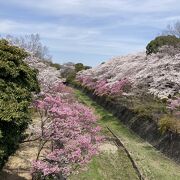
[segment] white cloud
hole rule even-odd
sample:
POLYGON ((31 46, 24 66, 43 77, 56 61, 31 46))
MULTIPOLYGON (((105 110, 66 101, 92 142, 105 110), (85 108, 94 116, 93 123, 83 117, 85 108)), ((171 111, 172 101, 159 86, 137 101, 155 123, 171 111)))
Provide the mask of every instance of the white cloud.
POLYGON ((142 50, 145 45, 148 38, 145 39, 143 35, 146 33, 152 33, 151 37, 162 30, 167 24, 180 18, 179 8, 180 4, 180 0, 165 0, 161 1, 153 0, 7 0, 1 3, 7 3, 14 9, 14 13, 18 14, 20 12, 15 12, 18 5, 18 9, 28 10, 32 16, 26 18, 26 13, 24 14, 24 20, 17 19, 17 17, 13 17, 4 19, 0 18, 0 33, 7 34, 23 35, 33 33, 39 33, 46 44, 51 49, 56 52, 79 53, 86 54, 84 53, 106 55, 110 56, 122 54, 138 50, 142 50), (103 21, 101 25, 101 20, 103 21))
POLYGON ((180 5, 180 1, 178 0, 165 0, 161 1, 153 0, 103 0, 51 0, 23 0, 25 1, 19 0, 7 0, 10 2, 22 7, 31 8, 38 10, 45 13, 52 14, 60 15, 61 14, 78 14, 90 16, 106 15, 124 12, 129 13, 145 13, 159 12, 157 13, 164 12, 171 12, 174 10, 178 10, 180 5))
POLYGON ((130 51, 134 49, 138 50, 143 48, 143 42, 140 42, 140 39, 121 37, 118 38, 106 37, 102 33, 102 32, 97 29, 82 28, 80 27, 63 26, 56 24, 46 23, 42 24, 34 23, 23 23, 7 20, 0 20, 0 33, 23 35, 31 33, 40 33, 42 39, 46 39, 48 43, 50 50, 62 52, 72 53, 73 52, 80 53, 101 54, 110 56, 122 54, 122 52, 126 52, 130 51), (99 39, 95 39, 98 35, 99 39))
POLYGON ((11 32, 11 31, 13 28, 18 26, 19 25, 15 22, 10 20, 0 20, 0 28, 1 26, 0 31, 1 33, 10 32, 11 32))
POLYGON ((36 33, 40 33, 44 38, 53 39, 76 40, 80 40, 84 39, 84 40, 90 37, 96 36, 100 34, 100 31, 96 29, 90 28, 77 27, 60 25, 55 23, 41 23, 37 22, 33 23, 23 22, 11 21, 13 20, 0 19, 0 33, 7 33, 5 34, 11 33, 19 35, 25 34, 36 33))

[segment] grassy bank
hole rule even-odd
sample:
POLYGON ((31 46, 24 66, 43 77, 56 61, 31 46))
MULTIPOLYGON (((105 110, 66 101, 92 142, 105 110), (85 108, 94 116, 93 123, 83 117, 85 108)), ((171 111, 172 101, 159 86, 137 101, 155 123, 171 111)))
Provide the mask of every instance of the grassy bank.
MULTIPOLYGON (((138 166, 142 172, 146 179, 169 180, 176 180, 180 179, 180 166, 175 163, 171 160, 167 158, 162 154, 155 149, 148 143, 144 141, 133 133, 127 128, 116 118, 110 113, 93 101, 83 93, 77 90, 76 93, 78 100, 91 107, 95 110, 96 114, 100 116, 99 124, 103 127, 103 133, 106 135, 110 135, 106 127, 106 126, 110 127, 117 136, 123 141, 127 148, 131 153, 138 166)), ((95 179, 93 180, 100 179, 136 179, 136 177, 130 163, 124 164, 127 159, 123 158, 123 153, 119 153, 118 156, 113 155, 105 154, 95 157, 89 165, 88 171, 82 171, 79 175, 71 177, 73 179, 95 179), (131 173, 132 177, 131 178, 126 175, 131 173), (117 157, 117 162, 112 158, 117 157), (103 162, 107 162, 106 166, 103 162), (123 167, 122 164, 125 165, 126 168, 123 167)))

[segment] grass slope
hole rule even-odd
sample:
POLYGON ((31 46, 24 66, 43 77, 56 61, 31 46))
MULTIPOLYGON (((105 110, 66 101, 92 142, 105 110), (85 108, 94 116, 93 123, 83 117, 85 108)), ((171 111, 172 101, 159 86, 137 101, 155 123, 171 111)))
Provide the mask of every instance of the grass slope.
MULTIPOLYGON (((131 152, 132 156, 138 165, 145 178, 149 180, 180 180, 180 166, 175 163, 171 160, 167 158, 162 154, 151 146, 151 145, 140 138, 131 131, 126 127, 116 118, 110 113, 93 101, 83 93, 76 89, 76 93, 78 100, 90 107, 94 108, 96 114, 100 116, 99 124, 103 127, 103 133, 106 135, 110 135, 106 127, 106 126, 110 127, 115 134, 123 141, 127 149, 131 152)), ((93 159, 89 166, 87 171, 82 171, 80 174, 72 176, 71 179, 103 180, 110 179, 114 180, 115 179, 137 179, 134 170, 131 165, 124 153, 120 150, 115 154, 106 154, 108 153, 101 154, 93 159)))

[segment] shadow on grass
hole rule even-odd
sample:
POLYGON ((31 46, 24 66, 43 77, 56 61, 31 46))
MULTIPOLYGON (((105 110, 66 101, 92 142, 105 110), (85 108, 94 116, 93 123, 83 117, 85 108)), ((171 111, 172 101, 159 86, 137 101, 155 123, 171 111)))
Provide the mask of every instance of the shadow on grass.
POLYGON ((24 178, 17 175, 17 173, 13 173, 13 174, 3 171, 1 171, 0 174, 0 179, 3 180, 28 180, 24 178))

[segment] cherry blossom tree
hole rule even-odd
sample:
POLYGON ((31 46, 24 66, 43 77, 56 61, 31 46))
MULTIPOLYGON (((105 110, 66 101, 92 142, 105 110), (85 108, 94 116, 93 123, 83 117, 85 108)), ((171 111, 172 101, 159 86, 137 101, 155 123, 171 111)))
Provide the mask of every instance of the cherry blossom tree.
POLYGON ((97 81, 102 80, 106 80, 110 83, 114 83, 119 80, 126 78, 130 81, 133 87, 132 90, 132 93, 137 93, 133 91, 134 90, 139 88, 137 87, 141 86, 147 87, 146 93, 152 94, 160 98, 166 98, 171 97, 180 92, 180 73, 178 69, 179 65, 180 57, 180 53, 176 52, 171 54, 165 53, 163 49, 162 52, 148 56, 147 57, 144 51, 139 53, 126 55, 127 56, 116 57, 94 68, 79 72, 77 76, 82 78, 87 76, 97 81))
POLYGON ((87 75, 83 76, 77 76, 76 78, 77 82, 78 82, 83 86, 89 89, 94 90, 96 87, 96 79, 94 79, 90 76, 85 76, 87 75))
POLYGON ((95 94, 101 96, 105 95, 109 95, 110 94, 110 90, 108 85, 107 80, 100 80, 98 81, 97 81, 94 92, 95 94))
POLYGON ((125 79, 118 80, 114 82, 108 82, 108 79, 104 79, 96 80, 90 77, 91 76, 87 76, 79 75, 81 76, 77 76, 77 81, 83 86, 89 89, 94 91, 94 95, 95 94, 99 96, 109 96, 113 97, 120 96, 124 93, 122 92, 129 90, 131 87, 131 83, 128 79, 124 78, 125 79))
POLYGON ((123 94, 123 92, 128 92, 131 88, 131 83, 128 79, 124 78, 126 79, 119 80, 113 83, 110 87, 110 95, 113 96, 118 96, 123 94))
POLYGON ((52 86, 53 88, 55 83, 58 84, 64 81, 63 80, 61 77, 60 71, 53 67, 51 67, 40 59, 36 57, 32 54, 31 55, 27 57, 24 61, 31 67, 37 70, 38 70, 38 78, 41 88, 41 93, 45 93, 49 92, 49 91, 52 86))
POLYGON ((58 96, 53 96, 48 95, 42 100, 36 101, 35 105, 40 112, 41 116, 41 125, 36 128, 34 133, 39 141, 39 151, 36 159, 33 163, 33 167, 32 171, 34 175, 37 175, 42 177, 51 176, 65 177, 69 175, 73 170, 82 165, 90 161, 93 155, 97 153, 98 144, 101 140, 101 136, 99 136, 100 128, 96 123, 97 119, 93 114, 92 110, 79 103, 75 101, 69 102, 65 99, 58 96), (47 143, 51 144, 50 150, 44 153, 42 157, 40 157, 41 152, 43 148, 47 143))

